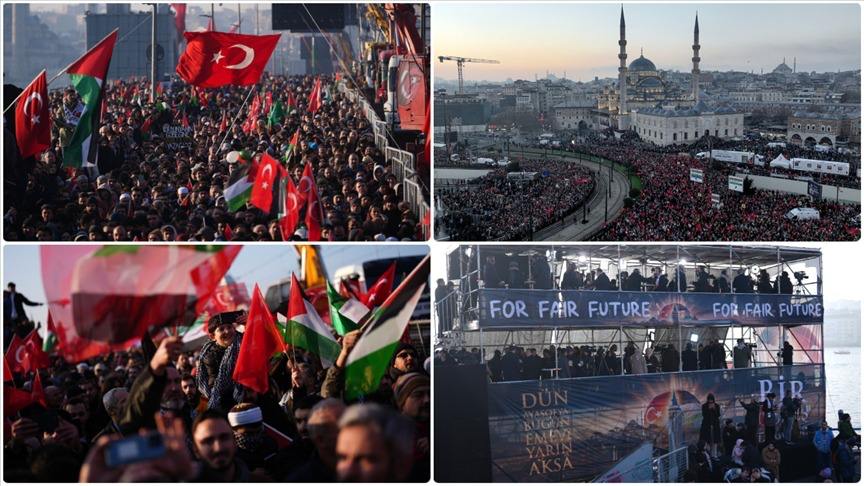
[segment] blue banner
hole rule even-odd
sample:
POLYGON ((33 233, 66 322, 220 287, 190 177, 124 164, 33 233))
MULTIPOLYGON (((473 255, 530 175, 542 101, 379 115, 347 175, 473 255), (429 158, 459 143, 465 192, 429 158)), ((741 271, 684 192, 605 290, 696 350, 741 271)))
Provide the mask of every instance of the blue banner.
POLYGON ((707 293, 585 291, 499 289, 480 289, 480 309, 479 328, 541 328, 584 327, 630 325, 651 327, 672 326, 680 324, 689 326, 710 325, 776 325, 817 324, 823 322, 822 296, 778 294, 729 294, 707 293))
MULTIPOLYGON (((796 365, 782 367, 711 370, 681 373, 664 373, 553 380, 494 383, 488 386, 489 433, 493 481, 537 482, 590 481, 648 442, 656 449, 672 449, 697 442, 702 434, 720 433, 702 428, 702 405, 711 392, 720 408, 720 425, 728 418, 743 424, 746 410, 740 403, 763 402, 769 392, 776 393, 778 403, 787 390, 800 402, 799 427, 817 424, 825 417, 825 385, 823 365, 796 365)), ((760 424, 767 419, 761 414, 760 424)))

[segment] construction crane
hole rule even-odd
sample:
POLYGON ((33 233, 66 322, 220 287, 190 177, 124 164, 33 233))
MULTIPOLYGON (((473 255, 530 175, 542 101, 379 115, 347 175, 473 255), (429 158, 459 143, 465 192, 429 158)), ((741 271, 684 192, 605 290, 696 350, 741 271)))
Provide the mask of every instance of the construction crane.
POLYGON ((454 56, 438 56, 439 62, 450 61, 454 61, 457 63, 458 77, 458 93, 460 94, 464 93, 464 87, 463 68, 464 64, 469 62, 474 63, 499 64, 501 63, 496 60, 479 59, 454 56))

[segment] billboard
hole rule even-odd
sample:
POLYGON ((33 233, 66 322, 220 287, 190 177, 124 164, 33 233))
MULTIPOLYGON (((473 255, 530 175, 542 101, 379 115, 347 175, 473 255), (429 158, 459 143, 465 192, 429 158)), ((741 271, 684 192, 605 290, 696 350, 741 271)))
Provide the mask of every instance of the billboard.
POLYGON ((728 186, 729 190, 735 191, 743 194, 744 188, 744 178, 742 177, 729 175, 728 180, 728 186))
POLYGON ((427 97, 426 92, 426 80, 424 72, 425 58, 420 56, 407 55, 402 58, 399 64, 397 74, 397 109, 399 114, 400 128, 407 130, 423 130, 425 121, 427 97))
POLYGON ((711 325, 765 325, 822 323, 824 310, 821 296, 781 294, 734 294, 655 292, 580 291, 497 289, 481 289, 479 328, 543 328, 615 326, 622 325, 657 327, 681 324, 690 326, 711 325))
POLYGON ((703 183, 704 178, 704 174, 703 170, 694 168, 690 168, 690 180, 697 183, 703 183))
POLYGON ((570 379, 495 383, 488 385, 489 437, 493 481, 534 482, 590 481, 607 471, 624 458, 650 442, 655 449, 668 449, 669 437, 682 438, 684 444, 693 444, 698 441, 701 422, 701 407, 709 393, 713 394, 721 412, 720 423, 729 418, 743 423, 745 411, 738 400, 763 400, 766 393, 773 392, 779 397, 787 390, 801 400, 801 427, 821 422, 825 414, 825 386, 823 365, 796 365, 781 367, 734 369, 570 379))
POLYGON ((815 200, 822 200, 822 185, 811 180, 807 182, 807 192, 809 196, 815 200))

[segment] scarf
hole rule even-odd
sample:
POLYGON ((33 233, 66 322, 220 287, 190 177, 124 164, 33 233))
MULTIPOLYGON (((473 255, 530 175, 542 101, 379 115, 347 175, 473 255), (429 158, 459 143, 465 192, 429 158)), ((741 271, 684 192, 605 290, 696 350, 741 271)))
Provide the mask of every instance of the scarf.
POLYGON ((231 345, 225 349, 220 362, 217 375, 212 387, 209 386, 209 371, 204 362, 207 355, 220 352, 220 348, 215 341, 208 341, 203 347, 201 353, 201 364, 198 368, 197 384, 200 391, 208 400, 208 409, 227 410, 234 404, 223 403, 228 392, 230 392, 234 403, 240 403, 243 398, 243 387, 233 381, 232 377, 243 335, 244 334, 237 332, 231 345))

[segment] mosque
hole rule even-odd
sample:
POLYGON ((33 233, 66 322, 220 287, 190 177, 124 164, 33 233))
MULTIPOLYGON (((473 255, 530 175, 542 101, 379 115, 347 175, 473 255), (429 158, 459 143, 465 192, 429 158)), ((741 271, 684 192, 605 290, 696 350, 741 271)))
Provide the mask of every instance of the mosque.
POLYGON ((658 70, 655 64, 640 51, 640 56, 627 65, 627 44, 624 11, 622 6, 620 21, 618 84, 604 89, 598 100, 598 110, 607 113, 609 126, 622 130, 634 130, 642 138, 660 145, 692 142, 707 134, 723 138, 730 138, 743 135, 743 114, 730 108, 713 106, 701 100, 699 86, 700 64, 699 23, 697 14, 694 25, 692 66, 689 90, 684 90, 667 80, 665 72, 658 70))

